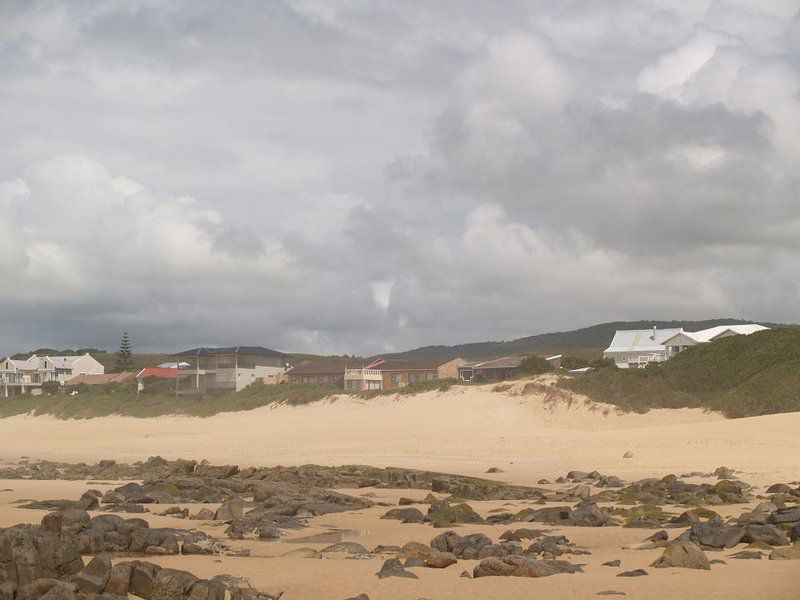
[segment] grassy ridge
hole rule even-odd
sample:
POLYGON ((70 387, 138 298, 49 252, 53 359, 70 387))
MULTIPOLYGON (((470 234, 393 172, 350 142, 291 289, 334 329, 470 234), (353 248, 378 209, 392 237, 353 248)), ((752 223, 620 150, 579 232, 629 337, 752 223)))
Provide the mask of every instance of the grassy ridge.
POLYGON ((82 419, 115 415, 144 418, 168 415, 183 415, 205 417, 220 413, 250 410, 264 406, 285 404, 302 405, 337 395, 349 395, 367 398, 393 394, 408 395, 431 390, 446 390, 458 380, 440 380, 420 382, 396 390, 378 390, 359 393, 348 392, 333 384, 272 385, 253 384, 241 391, 200 398, 174 395, 174 381, 152 379, 146 383, 145 391, 137 396, 135 380, 119 384, 89 385, 76 386, 77 395, 61 394, 50 396, 33 396, 26 394, 11 398, 0 398, 0 418, 24 414, 49 415, 64 419, 82 419))
POLYGON ((598 401, 617 405, 626 410, 644 412, 651 408, 677 408, 682 407, 703 408, 719 411, 729 417, 742 417, 796 411, 800 411, 800 330, 793 328, 782 328, 759 332, 749 336, 736 336, 689 348, 673 359, 658 366, 631 370, 603 369, 582 376, 562 381, 560 385, 598 401))

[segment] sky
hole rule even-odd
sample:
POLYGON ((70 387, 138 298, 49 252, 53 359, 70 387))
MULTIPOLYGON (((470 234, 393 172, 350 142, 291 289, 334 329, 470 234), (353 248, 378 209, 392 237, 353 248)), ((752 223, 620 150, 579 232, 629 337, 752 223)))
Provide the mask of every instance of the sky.
POLYGON ((426 345, 513 338, 614 320, 732 317, 783 322, 800 322, 800 0, 541 0, 396 0, 66 1, 4 0, 0 12, 0 354, 42 347, 115 349, 127 330, 137 351, 175 351, 199 345, 261 345, 284 351, 368 355, 426 345))

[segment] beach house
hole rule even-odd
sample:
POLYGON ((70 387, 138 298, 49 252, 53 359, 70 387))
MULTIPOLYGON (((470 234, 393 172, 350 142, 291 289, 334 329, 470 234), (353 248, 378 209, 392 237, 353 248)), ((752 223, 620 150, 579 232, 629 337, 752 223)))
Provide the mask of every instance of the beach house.
POLYGON ((198 347, 171 355, 178 361, 189 363, 188 367, 177 369, 181 379, 187 379, 183 389, 204 393, 231 391, 239 391, 256 382, 286 372, 288 366, 286 354, 259 346, 238 346, 220 348, 198 347))
POLYGON ((682 331, 670 337, 663 342, 667 349, 668 358, 674 356, 688 347, 711 342, 728 337, 739 335, 748 335, 770 328, 757 324, 735 324, 718 326, 694 332, 690 332, 682 331))
POLYGON ((104 373, 104 365, 88 354, 80 355, 48 356, 39 357, 35 354, 26 359, 15 359, 9 356, 0 363, 0 388, 5 397, 13 396, 24 393, 37 393, 43 383, 51 381, 63 385, 75 377, 81 375, 98 375, 104 373))
POLYGON ((419 382, 453 378, 457 376, 459 366, 466 361, 460 358, 448 360, 444 359, 418 359, 406 360, 378 358, 363 367, 357 368, 346 368, 344 375, 345 390, 372 390, 401 388, 419 382))

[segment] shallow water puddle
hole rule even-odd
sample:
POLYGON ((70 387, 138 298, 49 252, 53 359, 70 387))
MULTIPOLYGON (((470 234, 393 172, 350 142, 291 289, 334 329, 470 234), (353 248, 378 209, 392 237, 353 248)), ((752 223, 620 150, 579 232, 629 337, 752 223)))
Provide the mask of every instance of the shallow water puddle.
POLYGON ((285 543, 328 543, 330 544, 348 540, 360 536, 366 535, 370 532, 364 530, 337 529, 331 531, 319 533, 303 537, 286 540, 281 540, 285 543))

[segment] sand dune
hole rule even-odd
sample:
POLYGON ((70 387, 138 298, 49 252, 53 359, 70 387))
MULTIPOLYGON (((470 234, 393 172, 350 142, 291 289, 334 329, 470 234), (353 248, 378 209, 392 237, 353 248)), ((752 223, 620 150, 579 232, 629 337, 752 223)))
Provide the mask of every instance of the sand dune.
POLYGON ((280 406, 200 418, 178 416, 149 419, 110 417, 78 421, 63 421, 48 417, 21 416, 0 420, 0 437, 4 442, 0 459, 15 460, 22 456, 73 461, 92 461, 107 457, 130 462, 158 454, 168 458, 189 457, 246 465, 363 463, 424 468, 467 474, 482 474, 490 465, 502 467, 504 480, 527 483, 540 477, 554 477, 572 468, 598 469, 628 477, 642 477, 658 473, 710 470, 723 463, 745 471, 753 482, 798 478, 796 457, 800 454, 800 412, 727 421, 721 415, 693 409, 662 409, 643 414, 622 414, 613 406, 591 403, 572 395, 555 397, 544 388, 522 395, 525 383, 518 383, 505 392, 493 392, 492 386, 460 388, 441 393, 429 392, 413 396, 389 396, 366 400, 341 397, 300 407, 280 406), (635 454, 633 459, 621 458, 629 450, 635 454))

